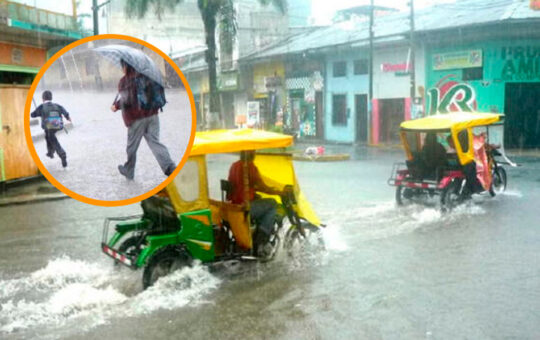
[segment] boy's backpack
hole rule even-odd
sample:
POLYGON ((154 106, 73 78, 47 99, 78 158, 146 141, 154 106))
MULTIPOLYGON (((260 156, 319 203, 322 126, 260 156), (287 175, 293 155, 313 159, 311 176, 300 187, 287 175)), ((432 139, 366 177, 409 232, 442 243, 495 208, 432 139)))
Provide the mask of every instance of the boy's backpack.
POLYGON ((138 75, 135 79, 136 91, 137 103, 139 107, 146 110, 159 109, 162 111, 162 107, 166 104, 166 100, 163 86, 143 75, 138 75))
POLYGON ((42 118, 43 120, 43 127, 47 130, 60 130, 64 129, 60 106, 59 108, 58 105, 52 103, 48 103, 43 106, 42 118))

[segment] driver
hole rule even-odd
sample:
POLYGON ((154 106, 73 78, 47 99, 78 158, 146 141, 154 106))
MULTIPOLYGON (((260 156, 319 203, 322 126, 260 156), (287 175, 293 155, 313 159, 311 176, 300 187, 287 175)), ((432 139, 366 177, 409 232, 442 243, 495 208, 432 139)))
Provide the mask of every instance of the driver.
POLYGON ((245 200, 244 179, 244 161, 247 161, 248 173, 248 195, 247 199, 250 203, 250 216, 257 223, 258 229, 264 233, 257 233, 257 237, 256 244, 264 244, 270 235, 272 231, 276 213, 276 201, 271 198, 260 198, 254 193, 257 191, 273 195, 280 195, 284 193, 277 189, 267 186, 261 178, 258 170, 253 162, 255 155, 255 151, 242 151, 240 157, 240 159, 231 165, 229 172, 228 180, 232 186, 232 190, 230 190, 226 198, 235 204, 244 204, 245 200))
POLYGON ((448 165, 447 160, 446 151, 443 145, 437 141, 437 137, 435 133, 428 133, 425 138, 424 143, 422 150, 426 166, 426 174, 429 176, 435 176, 436 174, 437 168, 444 167, 448 165))

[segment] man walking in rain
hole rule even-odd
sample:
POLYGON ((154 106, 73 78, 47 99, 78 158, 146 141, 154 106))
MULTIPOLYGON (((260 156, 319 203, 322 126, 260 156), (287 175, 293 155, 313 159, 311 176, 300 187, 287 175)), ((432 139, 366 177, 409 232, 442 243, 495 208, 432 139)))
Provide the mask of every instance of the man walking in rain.
MULTIPOLYGON (((143 108, 139 100, 141 91, 137 88, 141 84, 140 79, 144 79, 149 82, 144 75, 140 75, 132 66, 123 60, 120 61, 124 75, 120 80, 118 87, 119 94, 110 109, 114 112, 121 110, 124 122, 128 130, 127 149, 127 160, 125 164, 118 166, 119 173, 131 181, 134 177, 137 151, 143 136, 165 175, 169 176, 177 166, 172 160, 167 149, 159 140, 159 128, 158 108, 143 108)), ((150 101, 154 98, 149 98, 150 101)))
POLYGON ((62 116, 64 116, 67 120, 71 122, 68 112, 60 105, 52 102, 52 92, 47 90, 42 93, 43 104, 39 105, 31 114, 31 118, 41 117, 41 126, 45 133, 45 137, 47 148, 47 156, 53 159, 55 151, 60 158, 63 168, 67 167, 67 158, 66 153, 60 144, 56 136, 56 132, 63 129, 63 125, 62 116))

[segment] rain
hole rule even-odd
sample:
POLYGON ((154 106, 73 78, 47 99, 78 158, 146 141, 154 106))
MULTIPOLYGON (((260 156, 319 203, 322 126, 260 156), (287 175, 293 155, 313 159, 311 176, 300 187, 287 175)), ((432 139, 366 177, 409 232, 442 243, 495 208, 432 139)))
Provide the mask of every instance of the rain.
POLYGON ((537 1, 499 0, 324 1, 320 0, 259 1, 243 0, 220 2, 219 15, 202 17, 214 2, 187 1, 168 7, 168 1, 148 1, 148 8, 135 1, 50 2, 19 0, 0 3, 0 339, 210 339, 540 339, 540 242, 538 204, 540 197, 540 105, 536 97, 539 90, 540 6, 537 1), (117 201, 140 196, 167 179, 145 141, 139 147, 134 181, 119 174, 118 166, 126 161, 127 130, 120 111, 110 112, 123 70, 94 49, 119 44, 137 48, 158 65, 167 103, 159 114, 160 138, 177 164, 188 151, 192 154, 167 189, 141 202, 120 206, 89 205, 60 191, 42 175, 26 148, 22 116, 27 93, 40 68, 60 49, 79 39, 105 33, 128 35, 156 46, 179 67, 187 82, 181 81, 173 68, 151 49, 105 35, 65 52, 51 65, 36 87, 30 111, 42 102, 41 93, 48 89, 73 119, 55 134, 68 155, 65 169, 57 154, 49 159, 40 120, 29 120, 33 147, 48 173, 65 188, 92 199, 117 201), (275 201, 271 234, 261 239, 260 223, 248 209, 261 196, 275 201), (243 203, 233 203, 234 177, 230 168, 243 161, 243 203), (197 135, 191 151, 187 149, 193 124, 197 135), (215 26, 205 24, 202 18, 217 18, 215 26), (279 196, 257 183, 258 177, 279 196), (242 235, 254 244, 241 246, 242 235), (252 162, 248 150, 257 149, 252 162), (259 176, 252 176, 251 163, 259 176))

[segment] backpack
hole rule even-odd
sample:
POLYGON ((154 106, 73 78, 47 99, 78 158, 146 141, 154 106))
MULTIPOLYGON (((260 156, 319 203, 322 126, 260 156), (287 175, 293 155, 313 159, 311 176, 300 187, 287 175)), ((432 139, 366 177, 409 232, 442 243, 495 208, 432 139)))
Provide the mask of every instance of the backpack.
POLYGON ((47 130, 60 130, 64 129, 62 116, 61 113, 61 109, 55 104, 51 103, 43 106, 42 120, 43 118, 43 127, 47 130))
POLYGON ((167 102, 166 100, 163 86, 143 75, 138 75, 135 79, 136 94, 138 107, 146 110, 159 109, 163 112, 162 108, 167 102))

